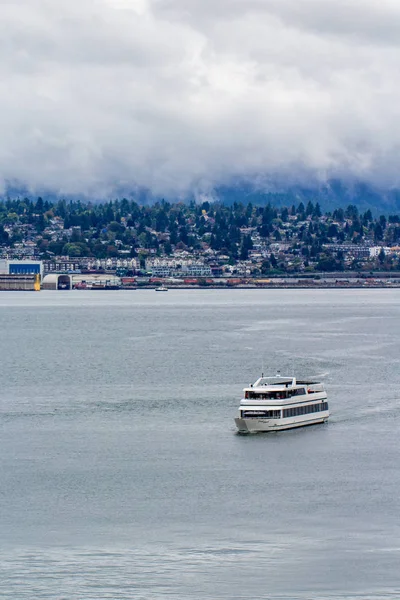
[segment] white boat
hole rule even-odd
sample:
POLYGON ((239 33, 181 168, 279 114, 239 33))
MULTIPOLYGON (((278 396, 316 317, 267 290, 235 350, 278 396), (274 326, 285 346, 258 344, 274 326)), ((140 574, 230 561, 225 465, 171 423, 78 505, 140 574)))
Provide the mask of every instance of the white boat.
POLYGON ((155 287, 155 291, 164 292, 168 291, 168 288, 162 285, 160 286, 156 288, 155 287))
POLYGON ((325 422, 329 419, 329 411, 326 392, 323 384, 314 380, 298 380, 294 377, 284 377, 279 375, 275 377, 260 377, 255 383, 244 389, 244 398, 240 401, 239 413, 235 421, 239 433, 249 433, 277 431, 325 422))

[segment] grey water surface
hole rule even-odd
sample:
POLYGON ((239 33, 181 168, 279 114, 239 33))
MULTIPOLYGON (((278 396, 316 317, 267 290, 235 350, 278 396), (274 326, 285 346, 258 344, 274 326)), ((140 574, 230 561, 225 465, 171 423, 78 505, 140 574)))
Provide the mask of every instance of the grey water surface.
POLYGON ((400 591, 400 291, 396 290, 170 290, 167 294, 139 291, 0 293, 0 598, 13 600, 54 598, 71 600, 132 599, 139 600, 298 599, 399 599, 400 591), (233 422, 243 388, 259 376, 264 362, 264 372, 324 377, 332 416, 326 425, 265 435, 237 436, 233 422))

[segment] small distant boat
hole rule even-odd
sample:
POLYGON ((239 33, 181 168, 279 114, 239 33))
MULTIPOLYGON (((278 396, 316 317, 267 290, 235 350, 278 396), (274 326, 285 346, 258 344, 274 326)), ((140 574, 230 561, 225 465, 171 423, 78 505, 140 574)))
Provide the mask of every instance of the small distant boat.
POLYGON ((327 422, 329 415, 329 410, 326 392, 323 383, 313 380, 297 380, 293 377, 283 377, 278 374, 276 377, 261 377, 252 385, 244 390, 244 398, 240 401, 239 413, 235 421, 239 433, 250 433, 276 431, 327 422))
POLYGON ((168 290, 168 288, 162 285, 160 286, 156 288, 155 287, 155 291, 162 292, 167 292, 168 290))

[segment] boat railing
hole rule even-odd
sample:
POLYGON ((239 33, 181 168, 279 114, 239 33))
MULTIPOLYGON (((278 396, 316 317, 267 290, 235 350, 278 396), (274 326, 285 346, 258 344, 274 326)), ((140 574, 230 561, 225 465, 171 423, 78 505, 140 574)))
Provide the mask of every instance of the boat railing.
POLYGON ((318 393, 321 392, 325 391, 324 388, 323 384, 314 384, 308 386, 308 394, 318 393))
POLYGON ((290 385, 292 386, 296 385, 296 379, 291 377, 274 376, 276 377, 261 377, 254 383, 252 387, 263 387, 276 386, 280 385, 286 387, 290 385))

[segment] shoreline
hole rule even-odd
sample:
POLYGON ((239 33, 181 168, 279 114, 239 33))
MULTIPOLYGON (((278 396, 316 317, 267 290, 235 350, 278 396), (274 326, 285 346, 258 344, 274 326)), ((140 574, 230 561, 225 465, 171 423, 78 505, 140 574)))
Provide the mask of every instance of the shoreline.
MULTIPOLYGON (((287 285, 283 284, 266 285, 262 286, 258 285, 237 285, 233 286, 221 285, 210 285, 206 286, 196 285, 168 285, 168 290, 189 290, 191 289, 207 291, 216 289, 221 290, 263 290, 286 289, 306 289, 310 290, 315 289, 394 289, 400 289, 400 284, 387 284, 383 283, 371 284, 359 284, 353 283, 348 285, 338 284, 316 284, 312 285, 296 284, 287 285)), ((149 290, 150 289, 155 290, 155 284, 151 285, 141 285, 134 288, 122 287, 119 289, 126 291, 137 291, 143 289, 149 290)))

